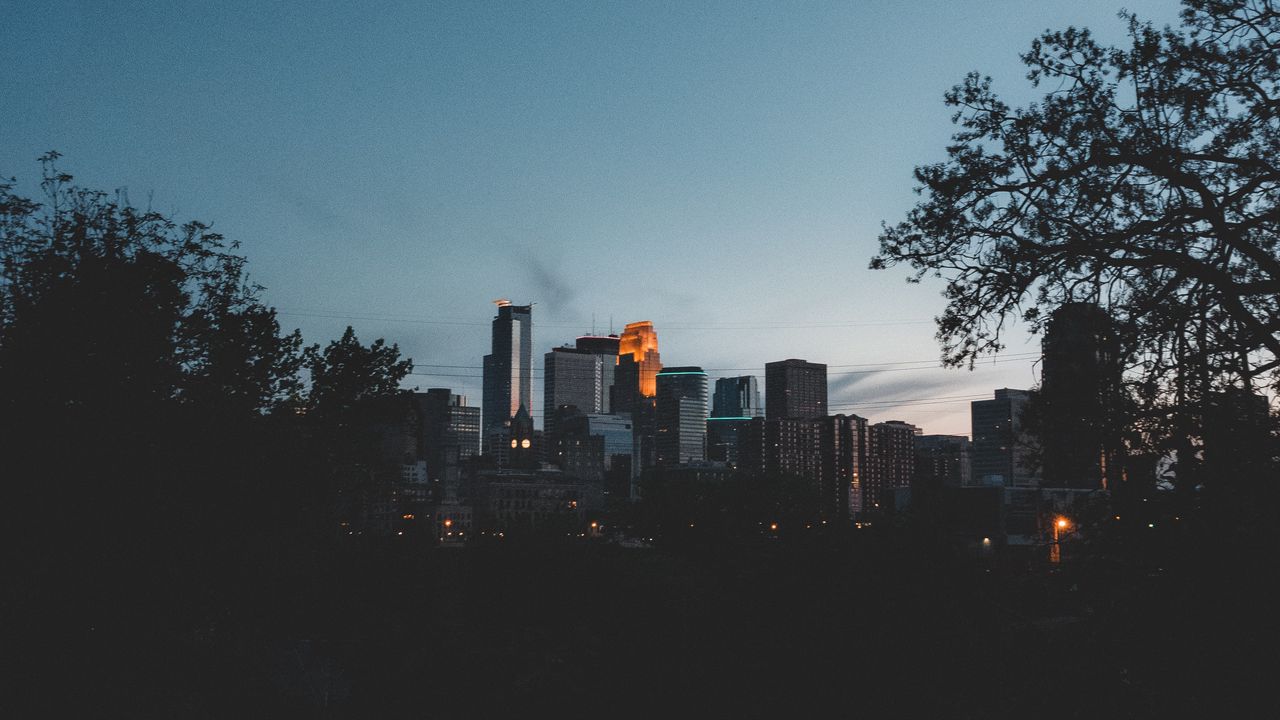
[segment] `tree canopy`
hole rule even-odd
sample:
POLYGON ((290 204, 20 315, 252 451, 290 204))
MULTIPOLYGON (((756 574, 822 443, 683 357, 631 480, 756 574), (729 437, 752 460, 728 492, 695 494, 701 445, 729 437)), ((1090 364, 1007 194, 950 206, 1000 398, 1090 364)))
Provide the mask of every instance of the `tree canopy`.
POLYGON ((333 453, 334 437, 369 435, 370 415, 346 413, 350 406, 393 398, 410 366, 391 343, 360 344, 352 329, 326 349, 304 348, 299 331, 282 332, 274 309, 264 303, 236 246, 202 222, 179 223, 156 211, 134 208, 124 196, 78 187, 50 153, 43 157, 43 196, 35 200, 18 195, 14 179, 0 181, 0 499, 3 554, 22 593, 20 608, 55 625, 64 618, 102 616, 107 605, 130 608, 116 616, 124 628, 171 621, 180 627, 207 625, 233 603, 231 598, 292 570, 337 531, 332 510, 341 502, 342 478, 369 473, 378 460, 373 442, 353 443, 345 454, 333 453))
POLYGON ((1146 407, 1194 403, 1228 387, 1250 391, 1280 383, 1280 71, 1280 13, 1270 0, 1186 0, 1181 27, 1158 29, 1127 13, 1129 44, 1125 47, 1100 46, 1084 28, 1044 33, 1022 57, 1034 86, 1048 89, 1040 102, 1013 109, 998 97, 989 78, 973 73, 945 95, 958 127, 944 161, 915 169, 923 198, 902 222, 884 227, 873 269, 908 264, 914 282, 931 275, 945 280, 946 307, 937 323, 945 363, 963 366, 1000 349, 1002 332, 1015 317, 1040 331, 1053 307, 1076 300, 1101 304, 1116 320, 1127 377, 1146 407))

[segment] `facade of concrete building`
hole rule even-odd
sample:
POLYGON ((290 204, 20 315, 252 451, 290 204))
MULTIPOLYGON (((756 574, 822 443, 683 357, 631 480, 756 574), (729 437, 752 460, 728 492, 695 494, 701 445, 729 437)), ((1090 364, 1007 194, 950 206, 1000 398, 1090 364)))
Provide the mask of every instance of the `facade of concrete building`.
POLYGON ((607 413, 609 405, 609 391, 613 383, 617 356, 610 356, 568 347, 559 347, 544 355, 543 429, 549 434, 554 434, 556 412, 560 407, 573 406, 583 413, 607 413))
POLYGON ((431 388, 424 392, 414 392, 413 399, 421 419, 418 453, 426 463, 428 476, 436 481, 445 474, 447 461, 451 456, 459 462, 480 453, 481 433, 481 409, 467 404, 466 396, 455 394, 448 388, 431 388), (456 452, 450 453, 447 448, 456 448, 456 452))
POLYGON ((867 420, 859 416, 841 414, 812 421, 818 426, 820 474, 818 480, 819 510, 823 518, 837 520, 848 518, 861 510, 862 487, 868 461, 867 420))
POLYGON ((1121 374, 1118 339, 1110 315, 1093 303, 1076 302, 1064 304, 1052 313, 1042 344, 1043 356, 1042 385, 1036 400, 1040 428, 1038 434, 1043 456, 1043 485, 1050 487, 1089 489, 1106 489, 1121 477, 1124 457, 1118 416, 1121 374))
POLYGON ((737 417, 718 417, 712 416, 707 419, 707 456, 710 461, 724 462, 729 466, 735 468, 741 466, 740 449, 745 428, 752 422, 753 418, 737 417))
POLYGON ((587 415, 590 430, 590 434, 601 436, 604 442, 604 461, 606 470, 612 469, 615 459, 621 457, 630 458, 633 453, 633 430, 632 421, 630 415, 593 413, 587 415))
POLYGON ((823 417, 827 415, 828 401, 827 376, 827 365, 818 363, 812 363, 799 359, 789 359, 765 364, 765 416, 770 419, 823 417))
POLYGON ((971 462, 971 479, 974 484, 1013 487, 1038 487, 1040 476, 1028 467, 1032 440, 1023 429, 1023 415, 1030 398, 1028 391, 1004 388, 996 390, 993 399, 971 402, 972 435, 971 462))
POLYGON ((475 501, 476 522, 488 532, 516 533, 579 527, 587 514, 603 508, 603 490, 600 484, 583 481, 559 470, 488 470, 477 473, 475 487, 475 501))
POLYGON ((821 468, 819 424, 812 418, 780 418, 765 421, 765 472, 776 475, 798 477, 817 482, 821 468))
POLYGON ((711 413, 712 418, 747 418, 762 417, 764 413, 756 376, 723 377, 716 380, 711 413))
POLYGON ((918 432, 915 426, 899 421, 887 421, 868 426, 868 454, 867 471, 862 483, 861 513, 877 513, 891 507, 896 490, 910 487, 915 474, 915 442, 918 432))
POLYGON ((916 438, 916 468, 914 485, 922 489, 928 489, 942 487, 966 487, 972 485, 971 472, 971 443, 968 437, 958 435, 922 435, 916 438))

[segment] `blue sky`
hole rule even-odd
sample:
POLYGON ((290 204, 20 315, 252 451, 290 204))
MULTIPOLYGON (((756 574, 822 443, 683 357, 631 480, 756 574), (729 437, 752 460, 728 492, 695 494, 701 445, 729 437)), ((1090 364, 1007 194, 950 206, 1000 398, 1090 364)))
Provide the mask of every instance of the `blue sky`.
POLYGON ((1017 57, 1043 29, 1086 25, 1107 42, 1123 40, 1122 6, 1160 25, 1177 22, 1178 5, 1171 1, 1081 0, 1074 2, 640 2, 525 3, 5 2, 0 34, 0 175, 15 176, 29 193, 38 177, 37 155, 51 148, 64 153, 63 168, 94 188, 128 187, 130 198, 185 219, 205 219, 241 246, 286 327, 300 327, 310 342, 327 342, 352 323, 363 340, 385 337, 418 363, 429 364, 410 384, 453 387, 479 404, 479 360, 486 353, 493 298, 534 303, 536 358, 582 331, 652 319, 665 363, 761 373, 765 362, 794 356, 830 364, 832 409, 921 424, 927 432, 968 433, 968 400, 995 388, 1033 385, 1038 342, 1014 331, 1005 357, 974 372, 937 369, 932 319, 943 307, 939 284, 906 285, 904 271, 869 272, 881 220, 898 221, 914 201, 912 167, 941 159, 952 127, 941 94, 971 69, 992 75, 1004 97, 1020 105, 1034 98, 1017 57))

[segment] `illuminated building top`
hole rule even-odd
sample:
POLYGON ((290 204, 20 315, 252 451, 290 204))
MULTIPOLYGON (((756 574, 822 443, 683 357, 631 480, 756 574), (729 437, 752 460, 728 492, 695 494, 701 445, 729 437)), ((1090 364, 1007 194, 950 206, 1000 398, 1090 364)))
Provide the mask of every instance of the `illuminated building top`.
POLYGON ((658 350, 657 336, 651 321, 642 321, 627 324, 619 340, 618 357, 629 356, 639 367, 639 392, 644 397, 654 397, 656 393, 656 376, 662 367, 658 350))

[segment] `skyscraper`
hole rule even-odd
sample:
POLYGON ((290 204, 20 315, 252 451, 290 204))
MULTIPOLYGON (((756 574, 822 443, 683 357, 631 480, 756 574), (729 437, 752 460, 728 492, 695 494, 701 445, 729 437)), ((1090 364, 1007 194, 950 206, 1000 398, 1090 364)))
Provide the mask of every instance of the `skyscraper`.
POLYGON ((615 381, 617 404, 617 410, 629 411, 643 398, 653 398, 656 393, 656 375, 662 368, 658 347, 657 335, 650 321, 642 321, 627 324, 619 340, 618 353, 618 365, 615 381))
POLYGON ((506 299, 495 301, 499 311, 492 321, 491 354, 484 356, 483 371, 482 421, 485 433, 507 425, 522 406, 532 413, 532 362, 531 358, 532 342, 531 305, 516 306, 506 299))
POLYGON ((655 376, 656 403, 656 461, 659 466, 671 466, 706 460, 707 400, 707 376, 699 366, 665 368, 655 376))
POLYGON ((826 364, 812 363, 798 358, 768 363, 765 367, 766 401, 765 405, 766 417, 770 419, 823 417, 827 415, 827 368, 826 364))
POLYGON ((1043 452, 1043 484, 1048 487, 1094 489, 1110 487, 1121 474, 1122 456, 1118 417, 1120 377, 1119 344, 1110 316, 1101 308, 1091 303, 1076 302, 1064 304, 1052 313, 1043 342, 1043 377, 1039 397, 1035 399, 1039 420, 1038 434, 1043 452))
POLYGON ((656 375, 662 368, 658 350, 657 335, 650 321, 641 321, 627 324, 619 340, 618 357, 610 403, 612 413, 630 414, 633 424, 633 476, 638 477, 640 473, 656 464, 656 451, 655 447, 656 425, 654 398, 656 391, 656 375))
POLYGON ((554 434, 556 411, 563 406, 573 406, 583 413, 607 413, 609 409, 609 390, 613 383, 617 355, 605 355, 578 348, 558 347, 544 355, 544 398, 543 402, 544 430, 549 434, 554 434))
POLYGON ((1035 487, 1039 485, 1039 477, 1026 468, 1026 460, 1030 451, 1028 438, 1023 430, 1022 417, 1029 399, 1029 391, 1004 388, 996 390, 993 399, 971 402, 972 441, 971 456, 972 469, 971 476, 974 484, 1013 487, 1035 487))
POLYGON ((716 381, 711 418, 750 418, 763 416, 763 411, 756 376, 720 377, 716 381))

